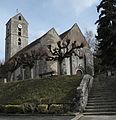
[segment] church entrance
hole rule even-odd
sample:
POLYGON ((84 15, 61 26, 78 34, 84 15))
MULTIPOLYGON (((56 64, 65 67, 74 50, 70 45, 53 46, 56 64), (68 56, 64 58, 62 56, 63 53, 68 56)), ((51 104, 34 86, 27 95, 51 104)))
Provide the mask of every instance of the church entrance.
POLYGON ((76 74, 77 76, 82 77, 83 75, 83 71, 81 69, 77 69, 76 74))

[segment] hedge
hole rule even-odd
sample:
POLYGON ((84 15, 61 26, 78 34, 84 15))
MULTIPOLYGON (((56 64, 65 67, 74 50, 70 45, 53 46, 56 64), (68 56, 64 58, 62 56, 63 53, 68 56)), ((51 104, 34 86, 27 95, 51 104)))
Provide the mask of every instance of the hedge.
POLYGON ((64 113, 64 111, 63 104, 53 104, 51 105, 50 105, 49 109, 49 113, 55 114, 59 114, 64 113))
POLYGON ((22 109, 21 105, 5 105, 4 108, 4 113, 13 113, 14 114, 19 113, 23 113, 23 109, 22 109))

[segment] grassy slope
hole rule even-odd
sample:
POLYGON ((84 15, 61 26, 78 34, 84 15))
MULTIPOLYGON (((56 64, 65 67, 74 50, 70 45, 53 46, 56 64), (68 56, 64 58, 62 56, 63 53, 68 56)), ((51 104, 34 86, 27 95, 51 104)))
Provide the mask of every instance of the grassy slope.
POLYGON ((14 82, 3 84, 5 83, 0 84, 0 104, 20 104, 30 100, 37 100, 47 104, 50 103, 64 103, 71 102, 73 98, 75 91, 77 87, 78 86, 79 86, 81 79, 80 79, 76 76, 56 76, 58 77, 53 76, 55 77, 46 78, 42 79, 28 80, 16 82, 14 82))

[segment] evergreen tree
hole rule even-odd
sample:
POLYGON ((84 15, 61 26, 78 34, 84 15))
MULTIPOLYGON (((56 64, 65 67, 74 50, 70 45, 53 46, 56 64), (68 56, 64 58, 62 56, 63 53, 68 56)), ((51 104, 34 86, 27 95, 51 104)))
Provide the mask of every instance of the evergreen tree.
POLYGON ((116 0, 102 0, 98 6, 97 5, 97 10, 98 14, 100 12, 99 18, 96 22, 97 26, 97 33, 96 38, 98 42, 98 51, 99 57, 102 61, 102 65, 110 66, 115 67, 116 67, 116 0))

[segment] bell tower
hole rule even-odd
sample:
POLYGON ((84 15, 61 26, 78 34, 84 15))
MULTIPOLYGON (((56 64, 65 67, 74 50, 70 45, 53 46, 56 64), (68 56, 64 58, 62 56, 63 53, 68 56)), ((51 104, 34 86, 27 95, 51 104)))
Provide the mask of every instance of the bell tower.
POLYGON ((22 15, 23 14, 19 13, 18 14, 11 18, 10 19, 6 24, 6 31, 5 46, 5 61, 6 61, 11 57, 14 55, 23 48, 28 45, 28 23, 22 15))

